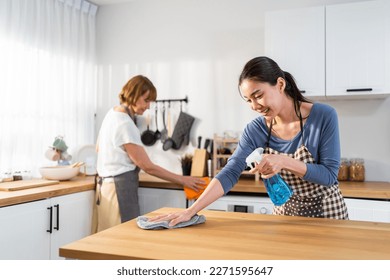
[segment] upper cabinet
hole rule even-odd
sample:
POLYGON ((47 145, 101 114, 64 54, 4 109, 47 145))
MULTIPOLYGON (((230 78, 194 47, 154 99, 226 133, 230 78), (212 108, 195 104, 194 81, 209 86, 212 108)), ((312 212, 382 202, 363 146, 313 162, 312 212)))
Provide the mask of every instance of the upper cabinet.
POLYGON ((361 2, 328 6, 326 8, 326 95, 331 96, 354 95, 369 95, 390 93, 390 1, 379 1, 361 2))
POLYGON ((314 7, 298 9, 267 12, 265 18, 265 49, 266 55, 276 61, 282 69, 293 75, 301 91, 307 96, 325 96, 325 38, 324 34, 325 26, 325 9, 322 5, 321 7, 314 7))
POLYGON ((274 59, 284 70, 289 71, 296 79, 299 87, 307 97, 319 97, 328 98, 341 97, 345 98, 374 97, 382 97, 390 94, 390 50, 390 1, 382 0, 359 2, 289 10, 267 12, 265 20, 265 47, 266 55, 274 59))

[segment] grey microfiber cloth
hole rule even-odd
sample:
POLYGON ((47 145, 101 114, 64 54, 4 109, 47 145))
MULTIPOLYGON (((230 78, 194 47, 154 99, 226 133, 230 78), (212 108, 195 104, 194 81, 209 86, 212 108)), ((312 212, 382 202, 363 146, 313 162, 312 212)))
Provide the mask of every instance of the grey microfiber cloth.
POLYGON ((148 221, 149 217, 144 216, 140 216, 136 218, 137 224, 140 228, 148 230, 153 229, 151 230, 165 229, 180 228, 203 223, 207 220, 206 219, 204 215, 199 215, 195 214, 189 221, 179 223, 173 227, 169 226, 169 221, 151 222, 148 221))

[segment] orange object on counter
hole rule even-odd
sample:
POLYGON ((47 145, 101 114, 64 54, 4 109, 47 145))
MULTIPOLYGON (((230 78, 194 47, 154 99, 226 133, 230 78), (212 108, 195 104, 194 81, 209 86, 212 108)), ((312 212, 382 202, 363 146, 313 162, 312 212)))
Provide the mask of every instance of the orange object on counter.
POLYGON ((186 186, 184 186, 184 191, 186 195, 187 199, 189 199, 190 200, 199 198, 200 196, 204 191, 207 187, 210 182, 210 178, 208 177, 202 177, 201 180, 202 178, 205 182, 205 188, 197 192, 191 189, 186 186))

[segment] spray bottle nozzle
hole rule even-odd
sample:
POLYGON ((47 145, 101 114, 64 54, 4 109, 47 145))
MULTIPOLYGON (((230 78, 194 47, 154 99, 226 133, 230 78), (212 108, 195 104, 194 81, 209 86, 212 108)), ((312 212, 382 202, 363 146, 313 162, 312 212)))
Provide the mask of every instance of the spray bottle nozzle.
POLYGON ((262 158, 263 151, 264 149, 260 147, 256 149, 246 158, 246 163, 249 168, 254 168, 255 164, 260 162, 262 158))

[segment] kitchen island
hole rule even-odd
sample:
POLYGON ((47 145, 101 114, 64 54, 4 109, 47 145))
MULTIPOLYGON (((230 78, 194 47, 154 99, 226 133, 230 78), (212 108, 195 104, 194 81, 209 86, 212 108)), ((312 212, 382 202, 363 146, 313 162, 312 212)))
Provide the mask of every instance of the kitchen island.
MULTIPOLYGON (((143 230, 138 227, 135 220, 130 221, 64 246, 60 248, 60 256, 72 259, 86 259, 90 260, 101 259, 166 260, 216 260, 220 259, 253 260, 267 259, 272 260, 356 260, 360 259, 369 260, 390 260, 390 223, 380 223, 313 218, 280 216, 245 213, 211 211, 205 210, 198 213, 206 215, 206 223, 179 229, 151 230, 143 230)), ((160 215, 178 210, 174 208, 163 208, 152 212, 148 216, 160 215)))

